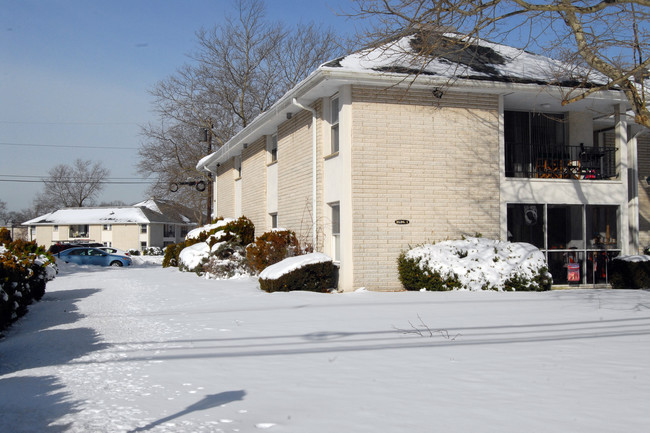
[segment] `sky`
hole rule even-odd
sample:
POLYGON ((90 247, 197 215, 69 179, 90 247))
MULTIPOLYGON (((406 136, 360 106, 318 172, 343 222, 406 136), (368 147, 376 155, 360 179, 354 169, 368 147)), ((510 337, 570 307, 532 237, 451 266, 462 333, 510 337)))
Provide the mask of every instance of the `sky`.
MULTIPOLYGON (((31 207, 34 197, 43 189, 40 180, 57 164, 70 164, 77 158, 101 162, 110 172, 110 182, 98 198, 99 202, 121 201, 131 205, 146 198, 146 182, 136 169, 141 141, 140 126, 156 119, 152 112, 150 91, 156 83, 168 77, 184 64, 190 62, 188 55, 197 50, 195 32, 203 27, 208 29, 218 25, 231 10, 232 0, 0 0, 0 201, 6 202, 8 211, 18 211, 31 207)), ((313 22, 336 28, 345 33, 353 32, 354 24, 335 13, 350 4, 348 0, 267 0, 267 17, 290 24, 313 22)))

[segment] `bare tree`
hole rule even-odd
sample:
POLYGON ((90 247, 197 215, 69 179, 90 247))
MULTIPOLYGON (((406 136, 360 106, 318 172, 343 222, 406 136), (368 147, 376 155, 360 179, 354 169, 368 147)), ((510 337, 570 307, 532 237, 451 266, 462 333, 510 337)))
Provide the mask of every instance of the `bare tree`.
MULTIPOLYGON (((650 113, 646 104, 650 62, 650 0, 558 0, 533 2, 521 0, 354 0, 354 6, 346 15, 365 20, 366 26, 360 35, 369 43, 383 42, 396 35, 417 32, 427 35, 445 28, 467 35, 467 44, 471 44, 471 38, 482 38, 502 42, 507 39, 517 39, 534 51, 564 60, 577 80, 573 90, 564 95, 563 104, 572 103, 598 91, 616 89, 622 90, 633 107, 637 123, 650 127, 650 113), (606 78, 602 81, 594 80, 596 73, 606 78)), ((430 46, 419 53, 424 57, 437 49, 430 46)), ((435 40, 424 36, 425 41, 435 40)))
POLYGON ((192 62, 179 68, 175 74, 160 82, 151 91, 154 109, 160 121, 142 127, 143 142, 141 146, 138 167, 140 174, 159 180, 148 191, 153 196, 174 200, 190 208, 196 209, 199 217, 210 198, 208 190, 201 192, 189 187, 174 193, 169 192, 169 184, 175 182, 210 181, 206 174, 196 171, 196 163, 209 152, 217 149, 269 107, 288 90, 304 78, 321 63, 339 53, 334 31, 311 24, 298 26, 295 30, 281 23, 268 21, 265 17, 264 1, 260 0, 238 0, 234 2, 233 14, 222 23, 209 30, 203 29, 197 32, 197 51, 191 55, 192 62), (200 137, 205 130, 209 137, 200 137))
POLYGON ((64 207, 80 207, 92 205, 98 193, 103 190, 105 180, 110 174, 109 170, 103 167, 101 163, 87 160, 76 159, 72 165, 62 164, 56 166, 48 172, 49 177, 43 179, 44 189, 37 197, 34 202, 34 206, 39 213, 46 213, 64 207))

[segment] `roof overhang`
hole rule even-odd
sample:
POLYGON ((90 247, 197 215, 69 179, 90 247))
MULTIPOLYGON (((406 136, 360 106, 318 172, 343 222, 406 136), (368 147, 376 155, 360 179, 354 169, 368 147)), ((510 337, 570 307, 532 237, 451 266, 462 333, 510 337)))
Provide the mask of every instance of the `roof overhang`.
POLYGON ((277 126, 287 120, 287 113, 295 113, 299 108, 293 104, 294 97, 301 105, 310 105, 320 98, 331 96, 343 85, 383 86, 389 88, 441 90, 446 91, 450 89, 463 92, 503 95, 504 109, 546 112, 588 111, 593 113, 595 118, 612 115, 615 104, 629 109, 630 105, 622 91, 607 91, 597 92, 579 101, 562 106, 561 102, 563 98, 571 89, 551 84, 525 83, 471 79, 450 79, 446 77, 431 75, 422 75, 415 77, 403 74, 369 71, 346 70, 339 68, 322 66, 278 100, 271 108, 254 119, 249 125, 234 136, 218 150, 200 160, 196 166, 198 170, 216 172, 216 167, 234 157, 240 155, 245 145, 254 141, 265 135, 270 135, 276 132, 277 126))

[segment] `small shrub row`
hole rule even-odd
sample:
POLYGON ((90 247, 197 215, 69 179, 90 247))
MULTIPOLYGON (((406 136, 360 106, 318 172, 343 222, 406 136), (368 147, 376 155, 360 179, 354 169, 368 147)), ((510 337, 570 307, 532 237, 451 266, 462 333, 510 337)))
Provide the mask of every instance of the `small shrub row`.
POLYGON ((7 328, 11 323, 26 313, 28 305, 41 299, 44 295, 47 281, 55 277, 56 272, 53 258, 47 254, 45 250, 34 242, 27 242, 20 240, 9 242, 0 245, 0 331, 7 328))
MULTIPOLYGON (((330 259, 326 261, 320 261, 316 263, 307 263, 276 277, 269 276, 268 279, 263 272, 259 278, 260 288, 265 291, 270 293, 275 292, 287 292, 300 290, 326 293, 336 288, 337 283, 336 278, 337 269, 332 260, 330 259)), ((282 262, 278 262, 275 266, 282 266, 282 262)))
POLYGON ((631 261, 622 258, 615 259, 610 262, 608 270, 609 274, 609 281, 613 289, 646 289, 650 288, 650 261, 631 261))
POLYGON ((224 219, 219 217, 213 223, 218 225, 209 229, 197 231, 196 236, 188 234, 185 240, 176 244, 172 244, 166 247, 162 266, 167 267, 172 266, 179 267, 179 255, 183 249, 201 242, 207 242, 210 247, 214 246, 217 242, 228 241, 243 246, 245 246, 254 240, 254 224, 247 218, 242 216, 239 219, 222 224, 218 223, 224 219))

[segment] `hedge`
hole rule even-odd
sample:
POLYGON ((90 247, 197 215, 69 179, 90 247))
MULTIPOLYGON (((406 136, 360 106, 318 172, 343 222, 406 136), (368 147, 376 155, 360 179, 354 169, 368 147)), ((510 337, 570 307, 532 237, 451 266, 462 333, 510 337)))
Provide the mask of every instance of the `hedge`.
POLYGON ((620 258, 616 258, 610 262, 608 270, 609 281, 613 289, 650 289, 650 261, 634 261, 626 260, 624 256, 620 258))
POLYGON ((46 253, 44 249, 33 242, 27 242, 19 240, 0 245, 0 331, 7 328, 13 322, 27 312, 28 306, 34 301, 40 300, 44 295, 47 281, 53 278, 56 272, 53 264, 55 260, 46 253))
MULTIPOLYGON (((337 287, 337 268, 331 259, 330 260, 303 264, 293 270, 283 273, 276 277, 270 277, 266 278, 264 272, 260 276, 259 281, 261 289, 267 292, 286 292, 299 290, 326 293, 331 291, 337 287)), ((276 265, 283 265, 279 261, 276 265)), ((314 253, 319 255, 322 253, 314 253)))

